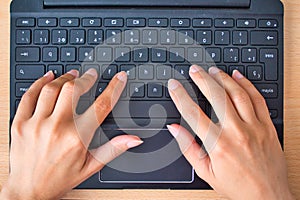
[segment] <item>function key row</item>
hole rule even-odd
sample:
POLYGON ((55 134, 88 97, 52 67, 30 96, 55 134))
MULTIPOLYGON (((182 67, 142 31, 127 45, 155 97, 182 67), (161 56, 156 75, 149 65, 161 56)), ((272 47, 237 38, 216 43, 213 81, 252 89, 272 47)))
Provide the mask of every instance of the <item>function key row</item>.
POLYGON ((16 22, 17 27, 33 27, 37 25, 39 27, 55 27, 59 26, 64 27, 79 27, 81 22, 81 26, 86 27, 125 27, 123 26, 132 27, 147 27, 147 23, 149 27, 192 27, 190 26, 197 28, 201 27, 208 28, 212 27, 221 28, 231 28, 235 27, 240 28, 254 28, 258 26, 260 28, 278 28, 278 21, 274 19, 259 19, 257 24, 257 19, 239 19, 235 20, 230 18, 219 18, 215 19, 205 18, 196 18, 192 19, 186 18, 152 18, 148 19, 142 18, 103 18, 105 19, 97 18, 83 18, 81 21, 80 18, 38 18, 37 20, 34 18, 18 18, 16 22))

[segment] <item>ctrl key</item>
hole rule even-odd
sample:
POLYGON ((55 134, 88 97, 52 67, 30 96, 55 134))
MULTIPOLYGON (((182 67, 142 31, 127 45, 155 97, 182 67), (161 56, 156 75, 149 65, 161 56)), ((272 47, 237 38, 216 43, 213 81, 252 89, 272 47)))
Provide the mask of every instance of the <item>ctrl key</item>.
POLYGON ((16 83, 16 88, 15 92, 17 97, 22 97, 24 94, 29 88, 32 84, 32 82, 29 82, 25 83, 16 83))

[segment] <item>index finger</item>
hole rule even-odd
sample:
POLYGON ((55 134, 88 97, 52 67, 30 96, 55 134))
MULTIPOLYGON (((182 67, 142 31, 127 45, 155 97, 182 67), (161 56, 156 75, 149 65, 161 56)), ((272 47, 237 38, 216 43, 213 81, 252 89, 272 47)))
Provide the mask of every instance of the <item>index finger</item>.
POLYGON ((116 104, 120 97, 125 87, 127 80, 127 76, 126 72, 121 72, 116 74, 111 81, 107 87, 104 91, 95 101, 77 120, 77 128, 80 134, 84 144, 89 144, 93 137, 95 131, 102 123, 111 111, 116 104))

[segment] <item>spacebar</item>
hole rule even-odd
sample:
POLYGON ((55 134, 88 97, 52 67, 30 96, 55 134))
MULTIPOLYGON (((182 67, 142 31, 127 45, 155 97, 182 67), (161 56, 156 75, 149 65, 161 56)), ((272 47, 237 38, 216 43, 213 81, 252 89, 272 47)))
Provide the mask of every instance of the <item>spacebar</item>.
POLYGON ((166 118, 164 117, 173 118, 179 118, 180 116, 179 111, 178 113, 177 109, 172 101, 119 101, 113 110, 108 117, 109 118, 129 118, 127 117, 134 118, 166 118))

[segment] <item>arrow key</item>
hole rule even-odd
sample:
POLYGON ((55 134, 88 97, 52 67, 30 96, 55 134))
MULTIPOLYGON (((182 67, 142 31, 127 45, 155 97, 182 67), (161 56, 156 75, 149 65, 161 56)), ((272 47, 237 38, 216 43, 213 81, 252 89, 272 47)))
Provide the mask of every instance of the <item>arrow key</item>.
POLYGON ((77 18, 64 18, 60 19, 60 26, 65 27, 78 27, 79 25, 79 19, 77 18))
POLYGON ((38 26, 41 27, 56 27, 57 25, 57 19, 55 18, 42 18, 38 19, 38 26))

